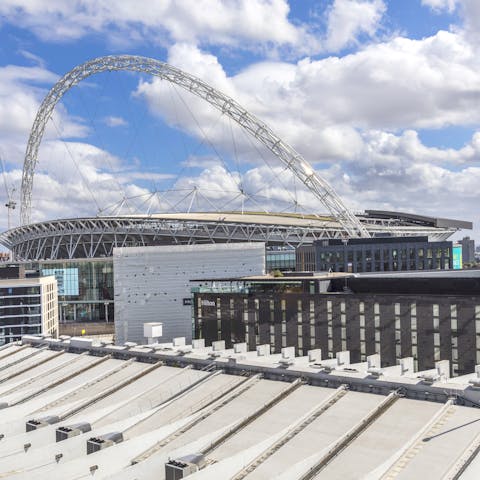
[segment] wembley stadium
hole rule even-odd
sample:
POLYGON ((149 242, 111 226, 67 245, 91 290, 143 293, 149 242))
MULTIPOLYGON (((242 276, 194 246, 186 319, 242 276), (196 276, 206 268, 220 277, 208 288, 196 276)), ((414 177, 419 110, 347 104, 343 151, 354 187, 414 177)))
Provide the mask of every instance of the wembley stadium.
POLYGON ((51 89, 38 110, 27 145, 23 169, 21 192, 20 225, 0 234, 0 243, 11 251, 12 260, 21 262, 38 271, 41 276, 54 275, 58 279, 59 317, 62 324, 84 322, 105 322, 111 326, 114 318, 114 291, 113 252, 116 247, 123 247, 241 242, 264 242, 267 248, 266 263, 278 253, 286 259, 286 268, 295 268, 295 247, 310 244, 319 239, 333 239, 423 236, 432 241, 445 240, 460 229, 472 229, 470 222, 388 211, 370 210, 359 213, 348 208, 334 189, 301 154, 280 138, 265 124, 231 98, 199 79, 168 64, 146 57, 123 55, 97 58, 76 67, 61 78, 51 89), (180 194, 188 201, 184 209, 173 202, 168 203, 178 207, 162 213, 148 198, 140 203, 151 202, 147 212, 124 213, 119 210, 99 212, 92 215, 32 222, 32 190, 39 148, 47 125, 58 103, 66 92, 83 80, 98 73, 116 71, 139 72, 157 77, 206 103, 240 130, 245 136, 261 145, 282 168, 281 175, 290 175, 308 194, 308 208, 302 210, 296 196, 290 210, 276 207, 265 209, 255 200, 250 208, 245 208, 247 195, 242 186, 234 194, 237 204, 229 200, 223 204, 207 199, 208 208, 193 209, 194 197, 201 195, 195 184, 190 192, 180 194))
MULTIPOLYGON (((22 261, 32 261, 108 257, 112 256, 114 247, 143 246, 227 242, 261 241, 272 247, 288 246, 293 247, 310 243, 321 238, 343 238, 346 234, 341 224, 332 217, 319 217, 288 214, 269 214, 229 212, 207 213, 162 214, 143 216, 126 216, 61 219, 24 225, 6 232, 0 236, 0 242, 12 251, 14 259, 22 261)), ((357 217, 370 236, 427 236, 432 240, 445 240, 458 230, 472 228, 469 222, 382 211, 367 211, 357 217)))
POLYGON ((334 190, 297 151, 281 139, 265 124, 232 99, 201 80, 168 64, 146 57, 124 55, 101 57, 87 62, 74 68, 55 84, 45 98, 37 113, 27 146, 23 170, 21 193, 21 226, 9 230, 0 235, 0 243, 11 250, 13 259, 20 261, 34 261, 110 257, 115 247, 250 241, 261 241, 272 247, 292 247, 313 242, 318 239, 387 236, 428 236, 430 240, 445 240, 458 230, 473 228, 470 222, 459 221, 394 212, 370 210, 359 214, 351 211, 334 190), (100 72, 121 70, 147 73, 177 86, 203 100, 234 122, 245 132, 269 150, 283 166, 301 182, 319 203, 312 210, 327 214, 308 214, 236 211, 154 213, 130 215, 100 215, 83 218, 60 219, 31 223, 32 188, 39 147, 47 124, 57 104, 68 90, 83 80, 100 72))

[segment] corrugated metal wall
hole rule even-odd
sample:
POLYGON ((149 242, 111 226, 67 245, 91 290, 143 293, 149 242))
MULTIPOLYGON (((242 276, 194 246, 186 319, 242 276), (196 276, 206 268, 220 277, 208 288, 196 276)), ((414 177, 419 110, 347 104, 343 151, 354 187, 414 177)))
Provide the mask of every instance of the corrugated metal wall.
POLYGON ((185 336, 188 343, 192 340, 192 318, 190 305, 184 305, 184 299, 191 298, 191 279, 232 277, 264 274, 265 264, 265 243, 236 243, 234 244, 218 244, 200 245, 119 248, 114 250, 115 331, 117 343, 128 341, 144 343, 143 330, 143 322, 163 322, 163 342, 167 342, 176 337, 185 336))

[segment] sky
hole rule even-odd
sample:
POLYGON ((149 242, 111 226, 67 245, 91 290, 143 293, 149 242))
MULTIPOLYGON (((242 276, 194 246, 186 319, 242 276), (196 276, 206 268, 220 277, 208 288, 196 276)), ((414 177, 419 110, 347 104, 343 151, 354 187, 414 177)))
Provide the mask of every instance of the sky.
MULTIPOLYGON (((385 209, 474 221, 474 230, 461 232, 480 240, 480 50, 480 2, 474 0, 121 0, 1 0, 0 5, 0 151, 5 173, 0 188, 0 231, 8 227, 5 203, 9 198, 19 203, 23 161, 31 127, 43 99, 56 82, 74 67, 96 57, 125 54, 145 56, 168 63, 199 78, 234 99, 262 121, 317 169, 353 211, 385 209)), ((277 159, 225 115, 170 82, 143 73, 105 72, 91 76, 66 92, 48 122, 39 150, 32 196, 33 221, 86 215, 183 209, 209 210, 213 208, 281 211, 291 208, 314 213, 326 211, 277 159)), ((11 226, 19 225, 18 207, 11 218, 11 226)))

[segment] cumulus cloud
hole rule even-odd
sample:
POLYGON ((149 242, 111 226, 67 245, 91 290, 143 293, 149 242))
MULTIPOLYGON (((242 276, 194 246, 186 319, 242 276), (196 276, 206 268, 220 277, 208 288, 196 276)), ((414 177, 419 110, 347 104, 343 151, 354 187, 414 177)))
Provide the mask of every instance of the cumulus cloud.
POLYGON ((462 23, 452 25, 452 30, 463 34, 470 43, 478 48, 480 45, 480 3, 476 0, 422 0, 422 4, 431 8, 433 12, 440 13, 458 13, 458 15, 461 19, 462 23))
MULTIPOLYGON (((464 24, 419 40, 397 36, 382 42, 375 38, 385 13, 385 2, 378 0, 335 0, 325 14, 326 33, 290 20, 288 4, 285 0, 214 0, 215 10, 202 1, 158 2, 143 10, 132 0, 114 6, 105 0, 49 1, 5 0, 0 6, 3 21, 17 22, 48 41, 70 40, 101 31, 113 42, 146 42, 148 37, 168 48, 168 61, 228 94, 262 120, 310 161, 352 208, 381 208, 455 217, 477 219, 478 185, 480 178, 480 135, 478 131, 459 149, 426 146, 421 139, 420 129, 441 129, 453 125, 471 128, 480 121, 480 66, 475 34, 480 31, 478 5, 474 0, 423 0, 423 4, 437 11, 460 11, 464 24), (207 49, 212 45, 236 49, 252 49, 263 54, 259 61, 229 75, 217 56, 207 49), (294 63, 275 56, 284 46, 299 53, 338 52, 347 47, 357 46, 364 38, 372 42, 344 56, 306 57, 294 63)), ((200 144, 212 143, 217 152, 241 160, 242 168, 226 168, 221 158, 191 154, 182 164, 190 173, 173 182, 176 192, 154 197, 144 183, 174 178, 161 172, 150 174, 125 166, 123 159, 79 140, 88 133, 81 119, 74 118, 60 105, 40 152, 39 172, 34 181, 35 219, 88 215, 103 207, 134 209, 135 200, 123 201, 125 196, 135 197, 156 209, 190 204, 194 190, 197 208, 207 210, 220 205, 229 209, 280 209, 296 201, 298 208, 323 214, 324 209, 302 184, 220 112, 180 88, 158 79, 140 80, 134 96, 145 101, 150 111, 172 126, 197 138, 200 144), (61 142, 67 135, 80 141, 61 142)), ((8 173, 9 182, 21 181, 20 164, 28 133, 45 88, 58 78, 38 61, 36 67, 0 67, 0 140, 8 139, 4 147, 13 166, 8 173)), ((104 120, 110 126, 123 126, 124 118, 107 116, 104 120)))
MULTIPOLYGON (((6 162, 18 165, 22 163, 29 135, 32 125, 41 103, 47 91, 45 87, 54 83, 59 78, 56 74, 40 66, 28 67, 8 65, 0 68, 0 141, 6 162)), ((88 129, 81 120, 70 115, 63 106, 59 105, 54 112, 51 120, 47 125, 45 132, 45 139, 64 137, 83 137, 88 134, 88 129)))
MULTIPOLYGON (((460 34, 442 31, 433 36, 422 40, 412 40, 400 37, 390 41, 374 45, 344 57, 330 57, 318 60, 304 59, 295 64, 284 62, 259 62, 234 75, 228 76, 216 57, 193 46, 184 44, 173 47, 170 51, 169 60, 178 64, 181 68, 198 76, 233 98, 269 125, 285 140, 317 162, 354 155, 361 148, 360 131, 377 130, 396 130, 426 128, 443 128, 452 125, 472 126, 480 122, 480 65, 473 49, 460 34)), ((168 123, 199 137, 207 131, 213 140, 225 143, 230 132, 221 130, 218 111, 205 107, 205 102, 189 94, 188 100, 180 100, 184 94, 181 88, 169 85, 164 80, 141 81, 135 94, 146 101, 151 111, 163 117, 168 123), (176 98, 177 106, 171 102, 176 98)))
MULTIPOLYGON (((334 57, 317 60, 306 59, 295 64, 283 62, 263 62, 253 65, 229 77, 216 58, 194 46, 184 44, 171 49, 170 54, 187 71, 194 73, 233 97, 273 128, 281 138, 292 144, 306 159, 317 166, 320 174, 326 178, 348 203, 357 209, 384 208, 455 217, 459 215, 458 205, 463 205, 461 215, 467 219, 478 218, 472 201, 477 194, 472 185, 478 179, 480 158, 480 134, 475 132, 470 141, 458 149, 425 146, 416 130, 426 128, 445 128, 451 125, 471 126, 478 122, 478 108, 480 80, 474 50, 461 34, 443 31, 422 40, 400 38, 367 47, 345 57, 334 57)), ((195 121, 187 110, 183 114, 171 107, 171 88, 159 80, 140 82, 136 94, 147 102, 153 112, 164 117, 166 122, 200 138, 205 130, 221 145, 228 150, 230 131, 219 127, 221 115, 200 100, 185 100, 195 115, 195 121)), ((261 168, 262 158, 256 155, 258 166, 253 166, 244 172, 242 180, 245 191, 252 193, 254 185, 279 201, 286 190, 268 172, 272 173, 271 168, 261 168)), ((205 180, 221 183, 219 188, 232 187, 232 178, 222 180, 221 166, 206 165, 202 175, 190 178, 189 185, 199 182, 213 189, 205 180)), ((240 133, 236 145, 241 150, 245 161, 255 165, 255 152, 240 133)), ((323 208, 310 198, 305 203, 318 212, 323 208)), ((297 185, 296 190, 309 198, 301 185, 297 185)), ((272 168, 282 168, 277 162, 272 168)), ((183 95, 179 89, 176 95, 183 95)))
POLYGON ((437 12, 444 11, 453 12, 458 4, 458 0, 421 0, 421 4, 429 7, 437 12))
POLYGON ((380 21, 386 10, 386 6, 382 0, 335 0, 329 11, 327 20, 328 26, 325 46, 328 51, 338 51, 345 47, 358 43, 358 37, 363 34, 373 37, 378 29, 380 21))
POLYGON ((62 41, 78 39, 90 33, 107 32, 108 38, 119 46, 125 47, 133 42, 153 41, 162 44, 169 42, 190 42, 202 44, 213 44, 257 49, 263 46, 295 46, 315 45, 316 41, 303 25, 293 24, 288 17, 290 9, 287 0, 193 0, 152 2, 147 0, 124 0, 120 2, 112 2, 108 0, 75 0, 67 2, 60 0, 3 0, 0 5, 0 14, 5 20, 31 30, 44 40, 51 41, 62 41))

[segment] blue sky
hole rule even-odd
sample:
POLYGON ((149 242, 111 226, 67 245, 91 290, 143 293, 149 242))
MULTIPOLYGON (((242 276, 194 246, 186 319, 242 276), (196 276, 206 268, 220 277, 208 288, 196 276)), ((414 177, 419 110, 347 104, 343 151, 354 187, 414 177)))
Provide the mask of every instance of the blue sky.
MULTIPOLYGON (((478 221, 478 183, 480 179, 480 136, 477 132, 480 118, 480 6, 473 0, 247 0, 119 1, 114 9, 108 0, 49 1, 45 0, 3 0, 0 5, 0 154, 6 165, 6 182, 18 201, 23 158, 30 128, 42 99, 57 80, 75 66, 95 57, 125 53, 150 57, 176 65, 231 96, 266 123, 313 164, 353 209, 389 209, 478 221)), ((203 194, 195 199, 197 209, 210 209, 212 205, 238 209, 237 190, 248 190, 249 209, 283 210, 294 196, 304 211, 320 211, 321 207, 268 153, 223 116, 171 85, 142 74, 111 72, 91 77, 66 93, 48 125, 40 150, 33 196, 34 220, 92 214, 122 202, 122 197, 137 197, 144 208, 152 190, 172 189, 165 207, 190 205, 191 198, 185 194, 197 187, 203 194)), ((7 228, 5 211, 0 217, 0 228, 7 228)), ((0 196, 3 205, 6 195, 3 187, 0 196)), ((162 207, 152 201, 152 209, 162 207)))

